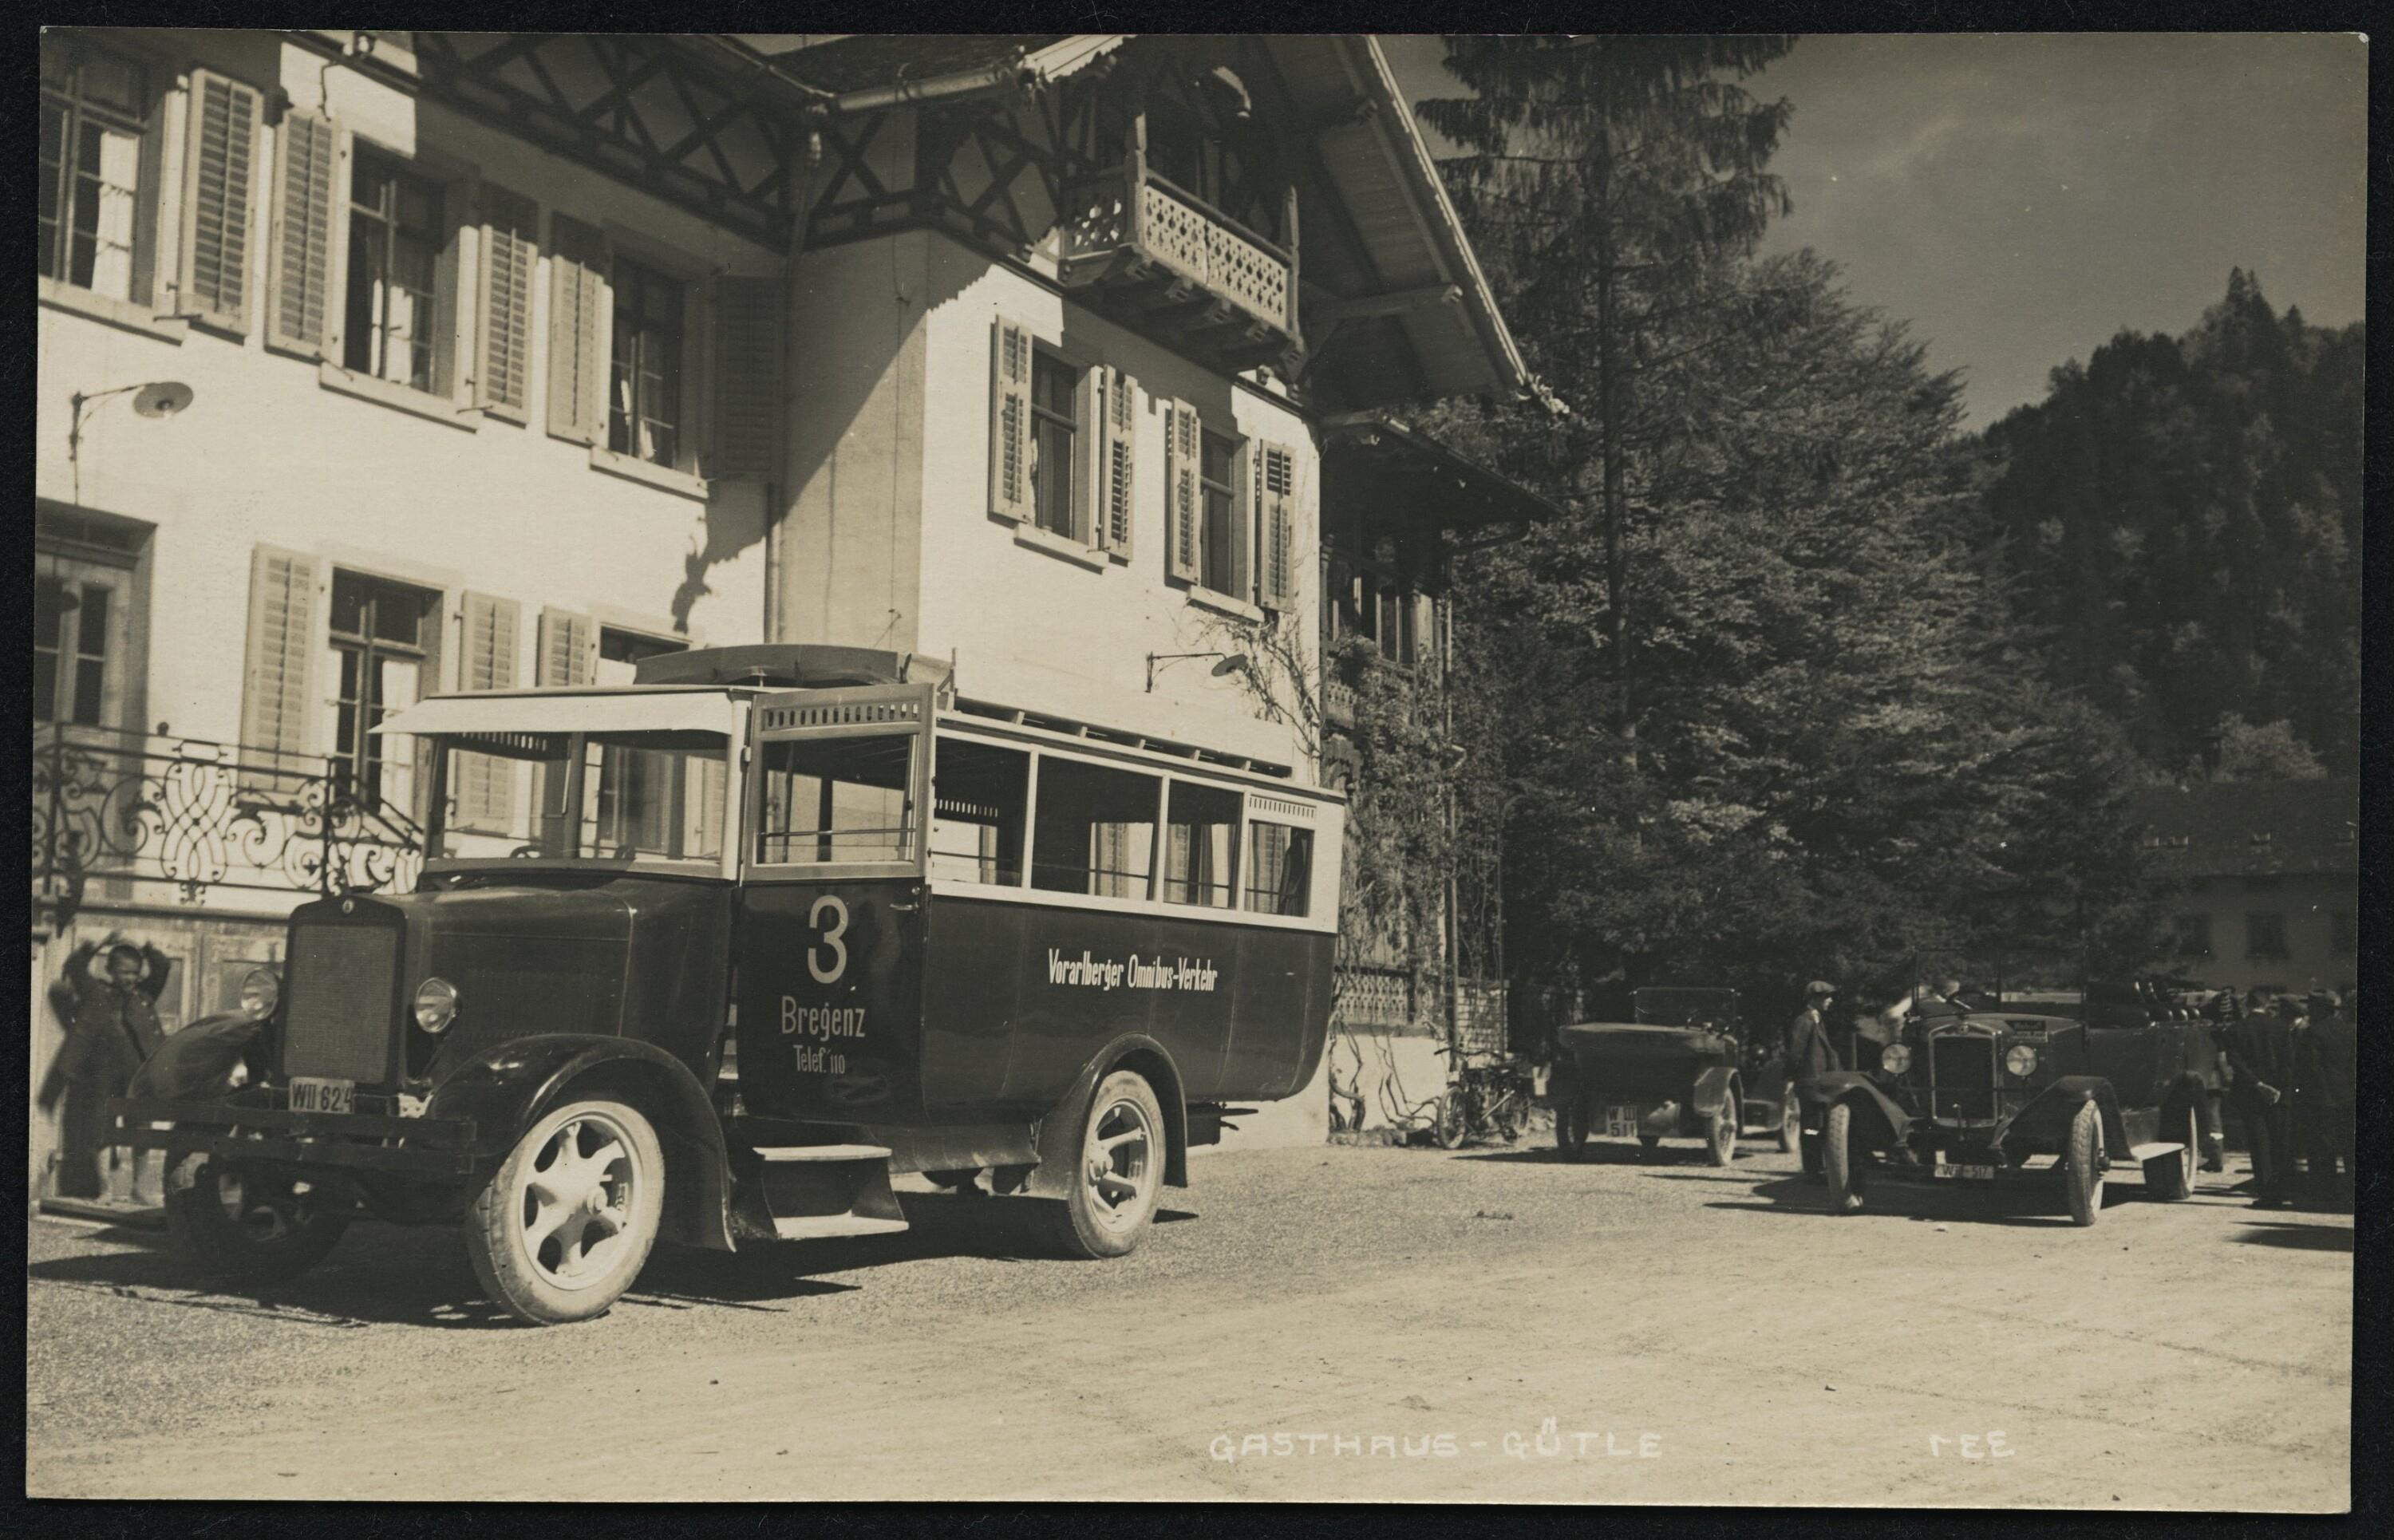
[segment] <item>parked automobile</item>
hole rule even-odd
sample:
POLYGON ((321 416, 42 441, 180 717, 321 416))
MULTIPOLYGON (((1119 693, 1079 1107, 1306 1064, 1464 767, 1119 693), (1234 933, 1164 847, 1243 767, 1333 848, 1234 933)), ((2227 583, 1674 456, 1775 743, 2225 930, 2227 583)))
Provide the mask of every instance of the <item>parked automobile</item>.
POLYGON ((1738 1139, 1749 1122, 1773 1132, 1782 1152, 1798 1148, 1798 1104, 1789 1086, 1783 1056, 1776 1041, 1748 1041, 1737 990, 1724 988, 1653 986, 1633 992, 1631 1022, 1578 1022, 1559 1029, 1562 1056, 1551 1091, 1559 1148, 1575 1158, 1590 1135, 1636 1139, 1650 1153, 1665 1138, 1703 1139, 1715 1165, 1726 1165, 1735 1158, 1738 1139))
POLYGON ((2184 1199, 2191 1191, 2203 1124, 2204 1085, 2216 1051, 2203 1024, 2151 1012, 2083 1020, 1995 1005, 1981 1009, 1930 1006, 1907 1016, 1900 1042, 1874 1046, 1870 1062, 1801 1083, 1804 1167, 1825 1180, 1835 1213, 1859 1210, 1872 1183, 1884 1180, 1969 1187, 2017 1187, 2053 1193, 2079 1226, 2096 1223, 2109 1171, 2123 1161, 2140 1164, 2149 1193, 2164 1200, 2184 1199))
POLYGON ((759 645, 645 659, 634 686, 502 691, 429 697, 376 730, 414 738, 433 774, 425 870, 415 892, 327 897, 293 912, 283 973, 253 976, 243 1011, 176 1033, 112 1105, 119 1142, 169 1152, 168 1224, 178 1249, 209 1270, 256 1281, 296 1275, 324 1257, 353 1217, 460 1225, 483 1288, 520 1319, 554 1323, 598 1315, 632 1283, 660 1237, 702 1247, 903 1231, 891 1173, 1045 1197, 1056 1248, 1077 1257, 1123 1256, 1147 1232, 1164 1185, 1186 1185, 1189 1147, 1217 1141, 1235 1102, 1289 1097, 1312 1077, 1327 1036, 1344 800, 1298 780, 1180 746, 957 699, 944 665, 859 649, 759 645), (1167 825, 1194 838, 1106 866, 1123 831, 1167 825))

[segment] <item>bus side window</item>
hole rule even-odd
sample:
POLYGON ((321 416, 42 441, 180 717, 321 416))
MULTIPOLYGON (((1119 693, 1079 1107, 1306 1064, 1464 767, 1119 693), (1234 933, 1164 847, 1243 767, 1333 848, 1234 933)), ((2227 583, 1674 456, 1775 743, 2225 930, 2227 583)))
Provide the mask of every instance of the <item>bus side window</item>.
POLYGON ((871 737, 773 741, 762 745, 762 783, 754 860, 768 863, 810 863, 913 861, 913 809, 909 796, 914 736, 871 737))
POLYGON ((929 875, 932 878, 1012 887, 1020 886, 1029 757, 1027 752, 944 737, 936 742, 933 765, 933 816, 929 839, 929 875))
POLYGON ((1164 897, 1165 902, 1226 909, 1232 906, 1235 891, 1235 848, 1241 799, 1239 793, 1174 779, 1170 787, 1167 829, 1168 839, 1164 897))
POLYGON ((1032 887, 1047 890, 1142 900, 1150 898, 1159 786, 1156 776, 1110 769, 1051 756, 1041 757, 1033 839, 1032 887))
POLYGON ((1255 820, 1250 824, 1245 906, 1250 912, 1301 917, 1309 915, 1314 831, 1255 820))

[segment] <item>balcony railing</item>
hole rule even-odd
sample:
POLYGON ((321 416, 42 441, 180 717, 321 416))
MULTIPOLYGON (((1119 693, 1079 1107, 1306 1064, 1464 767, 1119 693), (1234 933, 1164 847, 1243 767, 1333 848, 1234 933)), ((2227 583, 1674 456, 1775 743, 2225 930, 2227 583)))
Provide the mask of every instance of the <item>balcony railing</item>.
POLYGON ((333 894, 412 887, 421 863, 422 832, 405 813, 354 796, 340 761, 257 747, 90 728, 36 725, 32 752, 33 892, 62 924, 81 906, 92 880, 171 885, 186 902, 199 903, 211 889, 333 894))
POLYGON ((1066 187, 1059 278, 1069 287, 1095 287, 1112 297, 1132 322, 1184 349, 1241 370, 1267 362, 1289 367, 1300 349, 1295 194, 1286 195, 1287 244, 1275 243, 1148 169, 1142 158, 1132 153, 1121 166, 1066 187))

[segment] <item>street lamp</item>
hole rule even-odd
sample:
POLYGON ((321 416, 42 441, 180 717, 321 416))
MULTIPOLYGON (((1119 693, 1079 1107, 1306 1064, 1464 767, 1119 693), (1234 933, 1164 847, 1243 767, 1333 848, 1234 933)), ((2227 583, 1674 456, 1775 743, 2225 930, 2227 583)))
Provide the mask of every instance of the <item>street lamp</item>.
POLYGON ((86 393, 79 391, 71 394, 72 420, 68 448, 72 479, 74 502, 80 507, 80 443, 86 413, 95 403, 115 396, 136 392, 133 408, 137 415, 155 419, 172 416, 190 405, 195 397, 191 388, 178 381, 156 381, 86 393))
POLYGON ((1219 660, 1210 671, 1212 677, 1217 678, 1251 669, 1251 660, 1246 653, 1226 653, 1218 652, 1201 652, 1172 654, 1151 653, 1147 655, 1146 692, 1152 692, 1159 664, 1198 658, 1216 658, 1219 660))

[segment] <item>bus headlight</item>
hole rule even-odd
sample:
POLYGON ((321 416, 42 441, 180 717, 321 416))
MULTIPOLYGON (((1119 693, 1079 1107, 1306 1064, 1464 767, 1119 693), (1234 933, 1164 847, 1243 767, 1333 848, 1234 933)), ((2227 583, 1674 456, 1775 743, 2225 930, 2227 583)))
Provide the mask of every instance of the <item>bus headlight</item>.
POLYGON ((1879 1065, 1882 1072, 1894 1075, 1901 1075, 1908 1070, 1912 1055, 1909 1046, 1900 1044, 1883 1046, 1880 1051, 1879 1065))
POLYGON ((452 1022, 457 1008, 457 993, 453 985, 436 976, 424 981, 415 993, 414 1003, 414 1014, 418 1026, 428 1033, 438 1034, 452 1022))
POLYGON ((251 970, 243 979, 239 992, 239 1008, 242 1014, 254 1020, 264 1020, 271 1015, 279 1000, 279 978, 271 970, 261 967, 251 970))
POLYGON ((2012 1046, 2006 1053, 2005 1066, 2008 1073, 2017 1078, 2025 1079, 2035 1072, 2039 1061, 2037 1050, 2030 1045, 2020 1044, 2012 1046))

